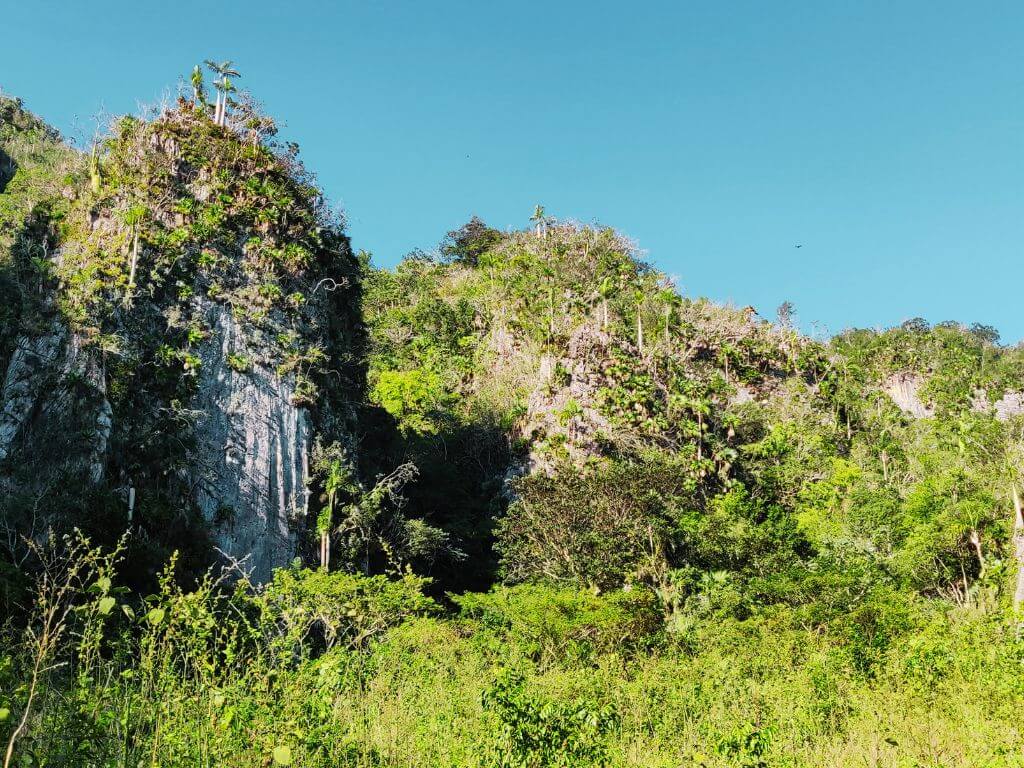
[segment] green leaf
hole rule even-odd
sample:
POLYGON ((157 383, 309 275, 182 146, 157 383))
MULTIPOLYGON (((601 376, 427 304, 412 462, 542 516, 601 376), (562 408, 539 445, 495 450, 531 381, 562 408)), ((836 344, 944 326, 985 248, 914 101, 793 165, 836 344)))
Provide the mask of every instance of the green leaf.
POLYGON ((0 722, 3 722, 7 720, 10 714, 10 709, 6 707, 2 707, 0 710, 0 722))
POLYGON ((146 619, 152 624, 156 625, 162 622, 165 616, 165 612, 163 608, 156 607, 150 610, 147 614, 146 619))
POLYGON ((106 594, 110 590, 111 586, 111 582, 110 578, 106 577, 102 577, 96 582, 96 586, 102 594, 106 594))
POLYGON ((100 614, 105 615, 109 614, 116 604, 116 601, 114 597, 107 596, 102 598, 98 603, 98 607, 100 614))
POLYGON ((273 754, 273 759, 275 764, 285 766, 290 765, 292 761, 292 757, 290 747, 285 745, 274 747, 273 754))

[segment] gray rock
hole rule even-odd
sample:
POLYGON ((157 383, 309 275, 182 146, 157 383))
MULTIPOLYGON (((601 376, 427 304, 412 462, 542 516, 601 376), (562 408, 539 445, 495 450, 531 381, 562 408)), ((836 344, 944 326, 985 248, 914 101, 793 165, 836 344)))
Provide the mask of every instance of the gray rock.
POLYGON ((273 568, 287 564, 296 554, 296 522, 304 516, 308 502, 307 486, 312 438, 308 411, 291 403, 295 392, 293 378, 279 376, 270 360, 261 355, 259 339, 243 332, 227 306, 212 303, 205 312, 211 336, 202 348, 198 390, 192 406, 200 412, 195 428, 196 448, 191 460, 196 502, 207 520, 211 523, 217 546, 230 557, 240 560, 258 582, 268 580, 273 568), (228 354, 247 357, 251 366, 245 371, 233 370, 228 363, 228 354))
POLYGON ((994 403, 996 418, 1000 420, 1006 420, 1012 417, 1024 413, 1024 392, 1008 391, 1001 398, 994 403))
POLYGON ((112 410, 108 400, 102 366, 95 355, 83 350, 79 339, 55 318, 44 333, 19 338, 6 370, 0 401, 0 461, 22 459, 33 464, 33 480, 40 483, 61 473, 97 484, 103 478, 107 446, 112 426, 112 410))
POLYGON ((994 402, 990 402, 987 393, 979 389, 972 400, 972 411, 993 414, 997 420, 1004 421, 1024 413, 1024 392, 1010 391, 1004 392, 1002 396, 994 402))
POLYGON ((934 416, 934 409, 921 401, 920 392, 925 382, 924 378, 917 374, 903 372, 894 374, 888 377, 883 384, 883 389, 896 405, 907 414, 915 418, 922 418, 934 416))

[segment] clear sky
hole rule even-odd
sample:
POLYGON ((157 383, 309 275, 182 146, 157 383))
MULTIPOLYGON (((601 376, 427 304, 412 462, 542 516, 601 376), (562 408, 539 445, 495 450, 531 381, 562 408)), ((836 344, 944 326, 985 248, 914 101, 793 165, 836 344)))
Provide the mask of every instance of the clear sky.
POLYGON ((685 293, 756 306, 768 318, 783 299, 793 301, 803 328, 833 333, 850 326, 886 326, 914 316, 993 324, 1013 343, 1024 337, 1024 252, 1024 4, 1018 0, 696 1, 362 0, 357 2, 1 0, 0 85, 70 136, 91 135, 96 113, 136 112, 138 104, 156 101, 204 58, 233 59, 244 76, 237 84, 250 89, 283 124, 282 137, 296 141, 330 197, 346 209, 354 244, 388 266, 414 247, 430 248, 473 213, 500 228, 523 226, 538 201, 554 216, 612 225, 635 239, 654 265, 677 277, 685 293))

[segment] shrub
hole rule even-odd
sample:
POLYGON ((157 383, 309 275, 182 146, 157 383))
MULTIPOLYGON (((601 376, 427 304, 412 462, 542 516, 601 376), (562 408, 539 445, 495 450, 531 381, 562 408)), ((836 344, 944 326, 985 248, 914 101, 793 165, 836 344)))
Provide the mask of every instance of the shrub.
POLYGON ((488 593, 470 593, 452 598, 459 607, 461 616, 519 654, 543 663, 556 662, 578 662, 607 653, 633 654, 659 644, 662 637, 662 619, 656 597, 648 590, 642 588, 597 595, 592 591, 538 584, 527 584, 510 587, 498 587, 488 593))
POLYGON ((528 693, 523 675, 505 670, 483 696, 484 709, 496 715, 500 724, 493 746, 497 759, 496 765, 506 768, 588 768, 607 765, 607 749, 604 738, 617 726, 618 719, 613 708, 583 701, 566 704, 546 701, 528 693))

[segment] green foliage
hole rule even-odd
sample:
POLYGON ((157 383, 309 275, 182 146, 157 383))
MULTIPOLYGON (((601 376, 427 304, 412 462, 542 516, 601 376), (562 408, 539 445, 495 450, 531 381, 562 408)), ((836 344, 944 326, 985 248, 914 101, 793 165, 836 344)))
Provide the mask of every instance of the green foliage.
POLYGON ((280 569, 275 572, 273 581, 257 595, 255 602, 259 609, 262 627, 274 628, 273 647, 286 655, 282 658, 311 652, 311 644, 321 642, 328 651, 338 644, 361 649, 374 638, 408 617, 430 613, 436 608, 434 602, 421 594, 427 580, 407 574, 394 581, 383 576, 365 577, 345 573, 307 570, 280 569))
POLYGON ((483 693, 484 709, 495 713, 501 724, 494 746, 497 753, 497 765, 503 768, 572 768, 607 765, 607 751, 603 739, 617 725, 617 718, 612 707, 598 707, 585 702, 575 702, 568 705, 538 700, 527 692, 523 676, 507 672, 500 675, 492 687, 483 693))
MULTIPOLYGON (((173 564, 162 574, 158 591, 142 600, 122 589, 114 559, 83 543, 52 558, 31 625, 41 630, 47 606, 63 606, 62 640, 48 646, 45 678, 32 702, 27 728, 15 739, 15 760, 60 766, 99 764, 290 764, 314 767, 423 765, 484 766, 790 766, 858 765, 881 755, 924 765, 938 753, 948 766, 1015 765, 1017 703, 1024 694, 1019 669, 1023 651, 1009 614, 907 599, 898 592, 873 592, 853 614, 815 623, 802 609, 778 607, 756 611, 744 619, 720 617, 700 623, 684 647, 662 635, 656 601, 639 591, 607 594, 527 585, 458 598, 458 616, 439 616, 437 604, 422 595, 424 580, 409 575, 396 579, 283 568, 265 588, 207 578, 187 591, 174 585, 173 564)), ((0 736, 6 741, 25 709, 38 636, 7 630, 0 660, 0 736)))
POLYGON ((229 353, 226 357, 226 362, 229 368, 240 373, 246 373, 251 369, 252 365, 250 358, 243 354, 229 353))
POLYGON ((453 597, 462 615, 500 634, 507 654, 512 657, 521 655, 543 666, 551 663, 578 664, 610 653, 633 654, 648 650, 661 642, 662 623, 659 606, 652 592, 642 589, 601 594, 593 591, 536 584, 497 588, 488 593, 470 593, 453 597))
POLYGON ((487 226, 479 217, 473 216, 469 221, 457 230, 450 231, 441 246, 440 253, 446 259, 465 266, 474 267, 478 264, 480 257, 498 245, 502 239, 502 233, 487 226))
POLYGON ((544 579, 605 587, 621 584, 626 577, 661 556, 674 517, 695 486, 678 464, 653 460, 642 463, 598 466, 582 472, 568 470, 552 475, 528 475, 515 484, 517 499, 499 522, 496 533, 506 578, 512 581, 544 579))
POLYGON ((450 400, 450 395, 446 392, 441 378, 438 374, 420 369, 406 371, 380 371, 377 375, 375 384, 370 393, 370 397, 399 421, 401 428, 422 433, 436 433, 439 428, 436 420, 443 411, 446 401, 450 400))

